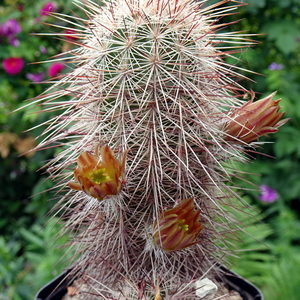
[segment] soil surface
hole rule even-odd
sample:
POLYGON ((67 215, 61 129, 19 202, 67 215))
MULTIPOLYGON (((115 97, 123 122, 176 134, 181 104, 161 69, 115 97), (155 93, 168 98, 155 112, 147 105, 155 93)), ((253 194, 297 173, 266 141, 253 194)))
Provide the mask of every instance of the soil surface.
MULTIPOLYGON (((75 283, 67 288, 67 294, 61 299, 64 300, 84 300, 86 295, 87 287, 75 281, 75 283)), ((223 287, 219 287, 217 294, 212 298, 207 298, 207 297, 200 299, 198 300, 243 300, 243 299, 238 292, 232 290, 228 290, 224 285, 223 287)))

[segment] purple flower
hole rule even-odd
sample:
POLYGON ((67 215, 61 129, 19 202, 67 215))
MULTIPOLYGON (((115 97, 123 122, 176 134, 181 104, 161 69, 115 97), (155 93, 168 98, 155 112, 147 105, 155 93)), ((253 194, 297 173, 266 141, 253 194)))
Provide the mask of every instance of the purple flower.
POLYGON ((20 31, 21 33, 21 28, 19 24, 15 19, 11 19, 0 25, 0 35, 6 37, 10 44, 15 47, 18 47, 20 43, 16 36, 20 31))
POLYGON ((19 24, 15 19, 12 19, 7 21, 0 26, 0 34, 7 37, 13 37, 20 32, 21 32, 21 28, 19 24))
POLYGON ((282 64, 277 64, 276 62, 272 62, 268 67, 268 69, 273 71, 274 70, 279 70, 283 69, 284 65, 282 64))
POLYGON ((261 201, 269 203, 276 201, 279 197, 278 192, 277 194, 276 190, 275 190, 264 184, 263 183, 260 187, 260 191, 261 191, 260 197, 259 197, 261 201))
POLYGON ((37 83, 42 81, 43 80, 45 76, 43 72, 39 72, 41 73, 30 73, 26 74, 26 78, 32 81, 33 82, 37 83))
POLYGON ((47 52, 47 50, 45 46, 40 46, 40 48, 39 48, 41 53, 44 54, 48 53, 47 52))
POLYGON ((15 37, 11 37, 8 39, 10 44, 14 47, 18 47, 20 45, 20 41, 15 37))

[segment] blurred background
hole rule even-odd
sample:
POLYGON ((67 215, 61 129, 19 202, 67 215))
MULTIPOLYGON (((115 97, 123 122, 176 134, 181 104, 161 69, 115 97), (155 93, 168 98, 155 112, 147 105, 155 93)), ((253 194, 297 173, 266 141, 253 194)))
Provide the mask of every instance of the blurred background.
MULTIPOLYGON (((42 82, 69 70, 63 63, 46 62, 41 64, 35 62, 45 61, 57 54, 65 52, 73 47, 72 42, 76 41, 71 28, 60 28, 68 25, 64 21, 56 19, 47 14, 51 11, 69 14, 71 9, 79 14, 78 8, 72 4, 72 0, 40 1, 18 0, 1 0, 0 5, 0 177, 1 182, 0 197, 0 300, 28 300, 33 298, 38 289, 57 275, 69 264, 65 256, 62 260, 64 250, 56 248, 67 241, 67 237, 59 238, 58 233, 60 225, 57 219, 48 220, 47 214, 57 200, 49 190, 53 185, 41 167, 56 154, 56 149, 48 149, 38 152, 27 152, 35 146, 46 126, 35 126, 47 122, 55 112, 39 112, 40 108, 25 100, 38 96, 50 85, 42 82), (35 35, 35 33, 60 33, 55 37, 44 35, 35 35), (47 23, 59 25, 61 27, 49 27, 47 23), (11 115, 11 112, 24 106, 27 106, 11 115)), ((238 169, 249 174, 248 178, 257 188, 236 179, 236 183, 244 187, 243 198, 256 208, 253 218, 256 224, 248 227, 247 231, 258 240, 242 234, 243 243, 237 245, 240 250, 256 249, 250 252, 241 251, 239 259, 231 259, 235 271, 257 285, 262 291, 266 300, 300 300, 300 169, 300 19, 300 0, 249 0, 243 2, 249 4, 238 9, 239 14, 229 15, 221 21, 229 23, 226 30, 262 35, 248 37, 259 42, 255 47, 245 48, 235 56, 239 59, 238 66, 252 71, 252 73, 240 71, 253 81, 240 82, 244 86, 257 92, 257 97, 261 98, 277 90, 276 98, 282 98, 280 103, 290 121, 280 129, 278 133, 262 140, 272 142, 265 145, 260 151, 267 155, 260 155, 253 153, 251 163, 246 166, 236 164, 238 169)), ((232 59, 228 59, 228 63, 238 63, 232 59)))

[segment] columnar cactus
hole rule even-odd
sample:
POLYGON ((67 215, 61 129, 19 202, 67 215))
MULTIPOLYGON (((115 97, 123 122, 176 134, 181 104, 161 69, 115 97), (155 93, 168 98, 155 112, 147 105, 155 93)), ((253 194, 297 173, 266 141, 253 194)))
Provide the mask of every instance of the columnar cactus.
POLYGON ((49 109, 61 109, 62 113, 51 120, 40 148, 54 144, 62 149, 47 166, 52 178, 58 180, 57 186, 66 193, 58 205, 66 221, 66 229, 72 232, 74 245, 80 257, 74 269, 90 288, 84 299, 198 299, 194 282, 203 277, 214 277, 217 265, 231 251, 226 238, 240 229, 227 208, 234 207, 235 199, 240 199, 236 192, 236 187, 226 184, 234 174, 230 163, 234 161, 246 162, 244 147, 255 147, 255 141, 262 135, 276 131, 283 123, 277 100, 273 101, 271 95, 260 102, 245 102, 240 95, 248 92, 233 79, 244 77, 238 74, 238 68, 227 64, 224 59, 250 40, 237 33, 221 33, 219 19, 240 6, 236 1, 225 0, 207 7, 206 1, 174 0, 106 0, 104 7, 99 1, 75 0, 76 4, 84 10, 87 19, 53 13, 71 24, 77 47, 69 51, 70 71, 59 79, 39 101, 49 109), (57 100, 63 96, 72 96, 70 100, 57 100), (74 29, 76 18, 79 24, 74 29), (220 4, 228 4, 221 9, 220 4))

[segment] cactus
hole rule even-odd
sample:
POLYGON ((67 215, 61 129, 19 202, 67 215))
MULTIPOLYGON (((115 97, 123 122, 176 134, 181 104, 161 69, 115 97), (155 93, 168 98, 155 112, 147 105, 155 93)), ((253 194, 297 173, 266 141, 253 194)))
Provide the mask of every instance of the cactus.
POLYGON ((194 282, 204 277, 215 278, 220 262, 226 263, 226 256, 231 254, 230 238, 242 229, 231 213, 232 209, 242 210, 243 202, 237 192, 237 186, 227 184, 236 173, 232 166, 234 161, 247 162, 245 147, 255 149, 259 137, 276 131, 286 120, 280 121, 284 114, 279 112, 278 100, 274 101, 272 94, 259 102, 243 101, 242 94, 249 92, 237 83, 237 79, 246 77, 238 73, 246 70, 225 63, 225 58, 253 41, 237 32, 221 34, 219 18, 233 12, 242 3, 226 0, 207 6, 206 1, 172 0, 110 0, 103 5, 93 0, 74 0, 85 13, 87 19, 53 13, 58 18, 70 23, 77 47, 68 52, 70 71, 54 82, 52 87, 36 101, 44 105, 46 110, 54 109, 61 110, 50 122, 39 149, 54 145, 60 148, 59 154, 45 165, 63 194, 57 208, 65 222, 65 231, 71 233, 73 246, 79 256, 74 271, 89 288, 83 299, 198 299, 194 282), (71 96, 69 101, 63 96, 71 96))

